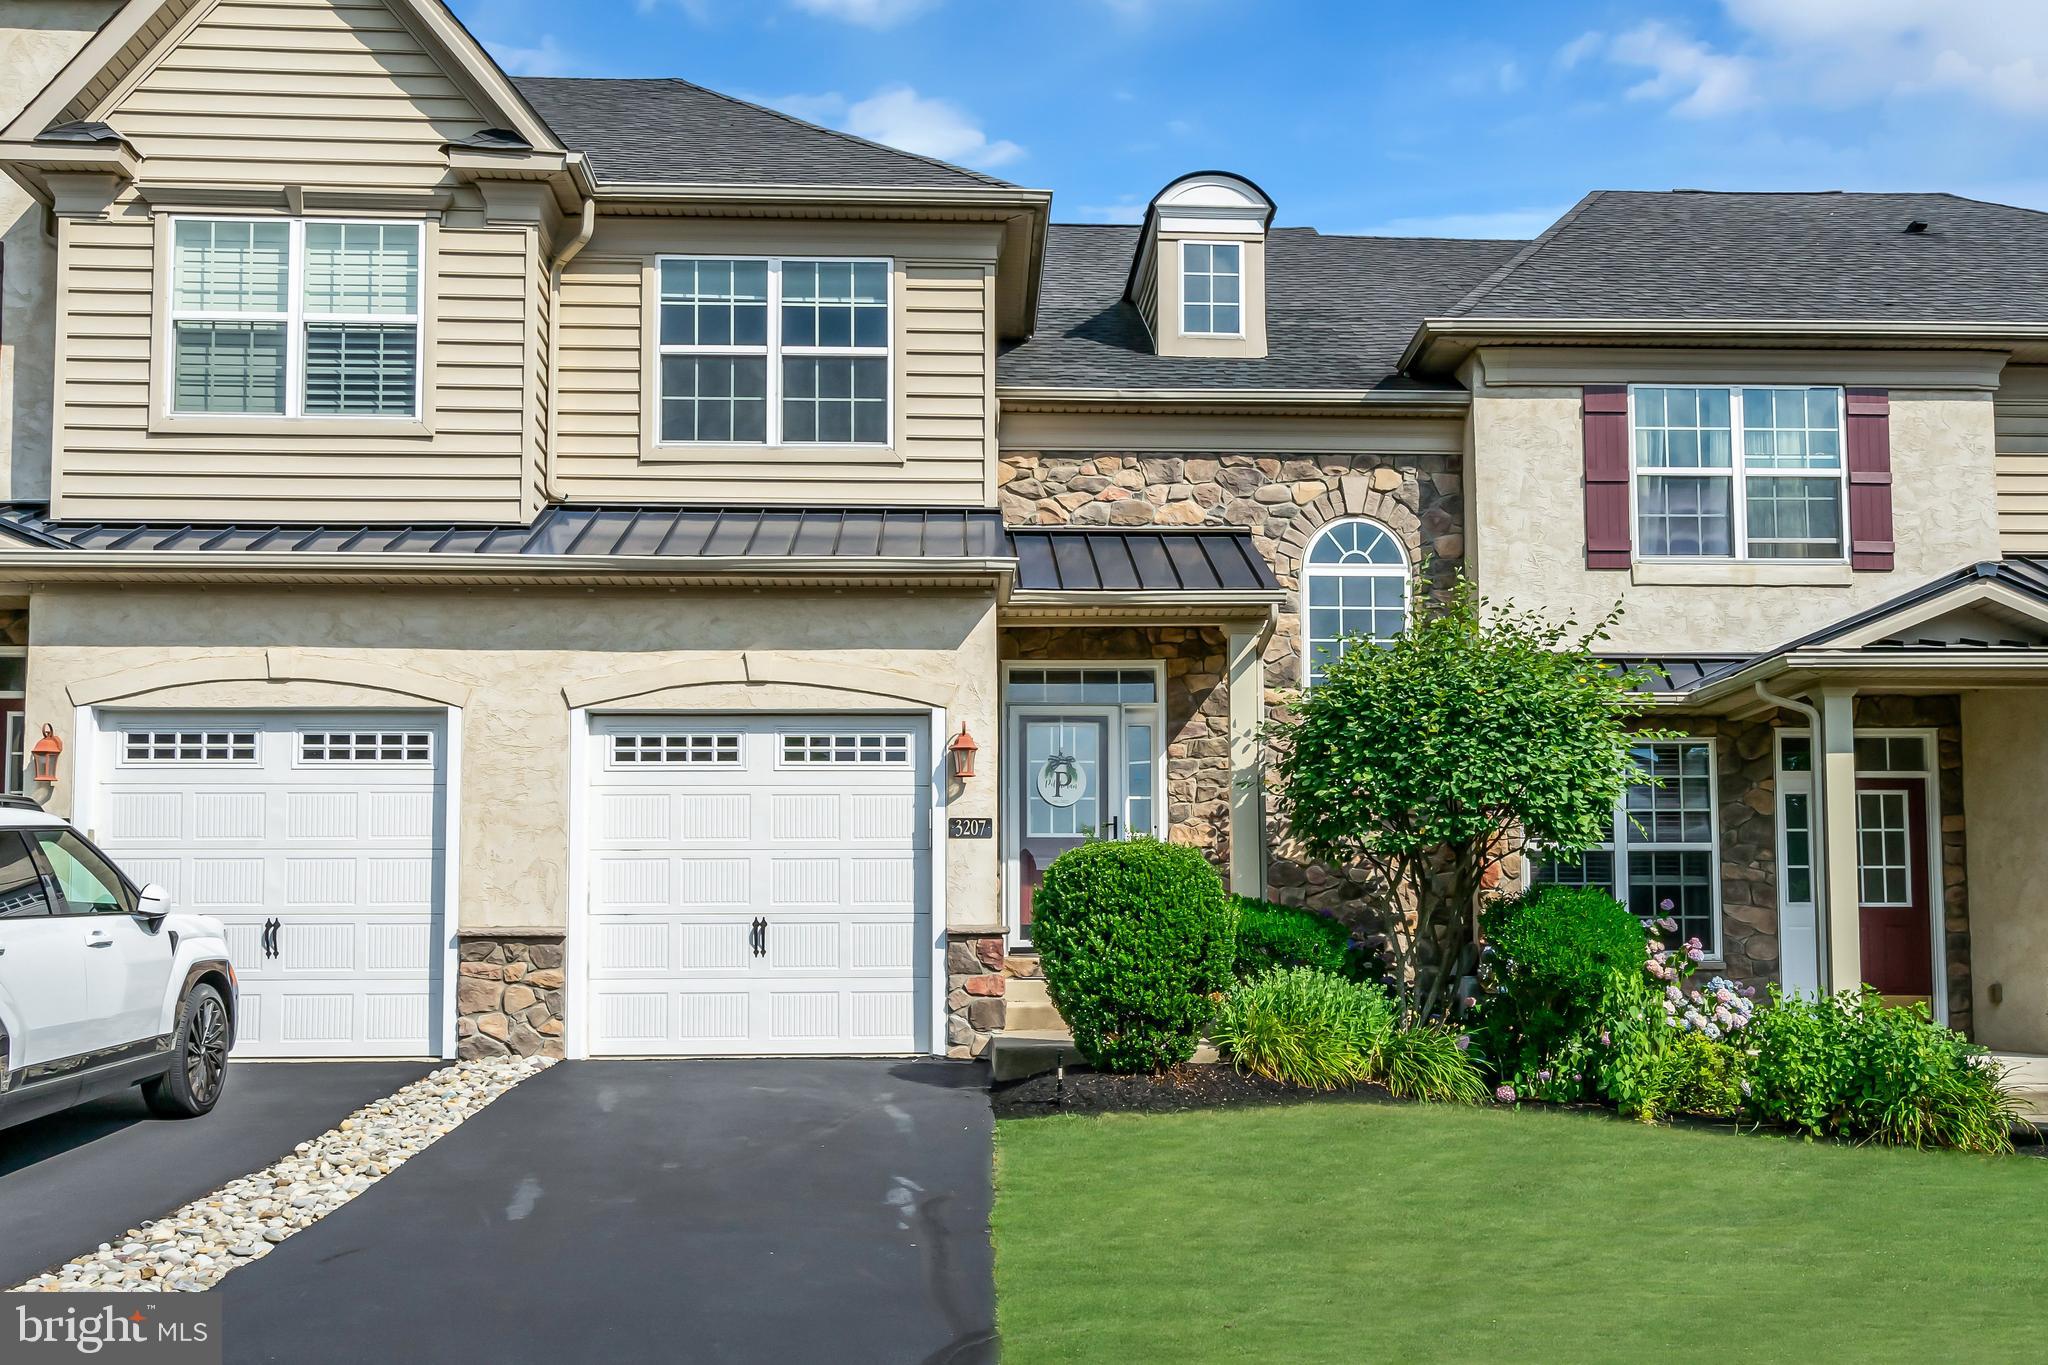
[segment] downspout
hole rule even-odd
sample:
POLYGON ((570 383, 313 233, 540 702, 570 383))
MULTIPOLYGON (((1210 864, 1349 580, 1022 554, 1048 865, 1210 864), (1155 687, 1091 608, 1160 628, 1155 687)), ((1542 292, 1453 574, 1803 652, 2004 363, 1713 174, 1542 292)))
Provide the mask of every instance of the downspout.
POLYGON ((564 268, 588 243, 594 234, 596 209, 594 197, 584 197, 578 230, 562 247, 550 264, 550 313, 547 352, 545 367, 549 407, 548 438, 542 454, 542 484, 544 497, 550 504, 565 501, 556 486, 556 452, 559 442, 558 352, 562 304, 561 286, 564 268))
MULTIPOLYGON (((1816 859, 1816 875, 1812 878, 1815 903, 1817 941, 1816 958, 1820 983, 1827 983, 1833 980, 1828 959, 1830 940, 1828 929, 1828 878, 1825 874, 1825 864, 1816 859)), ((1818 758, 1821 752, 1822 723, 1818 709, 1806 702, 1777 695, 1768 690, 1761 680, 1753 684, 1754 692, 1760 700, 1779 708, 1795 712, 1805 717, 1808 723, 1811 751, 1818 758)), ((1827 853, 1824 773, 1816 766, 1811 784, 1813 846, 1824 859, 1827 853)), ((1821 984, 1821 994, 1827 994, 1826 984, 1821 984)))

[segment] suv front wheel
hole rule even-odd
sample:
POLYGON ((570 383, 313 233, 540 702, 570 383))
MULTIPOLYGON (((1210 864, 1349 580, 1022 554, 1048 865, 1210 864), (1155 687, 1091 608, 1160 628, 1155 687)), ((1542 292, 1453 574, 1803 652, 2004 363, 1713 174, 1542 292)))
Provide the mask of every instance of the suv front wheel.
POLYGON ((142 1085, 143 1096, 150 1110, 159 1116, 184 1118, 205 1115, 215 1106, 223 1089, 229 1041, 229 1020, 225 1002, 213 986, 199 982, 188 991, 181 1012, 181 1022, 174 1040, 172 1066, 164 1075, 142 1085))

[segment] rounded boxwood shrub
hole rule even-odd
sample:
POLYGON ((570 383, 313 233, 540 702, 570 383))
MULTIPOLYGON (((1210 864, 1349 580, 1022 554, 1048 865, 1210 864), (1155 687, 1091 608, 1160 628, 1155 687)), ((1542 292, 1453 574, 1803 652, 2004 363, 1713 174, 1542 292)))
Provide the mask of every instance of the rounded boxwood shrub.
POLYGON ((1214 870, 1195 848, 1147 839, 1088 843, 1060 855, 1047 869, 1034 898, 1033 940, 1041 955, 1049 991, 1083 1055, 1099 1070, 1122 1072, 1159 1071, 1190 1058, 1215 1005, 1212 996, 1230 987, 1235 937, 1235 910, 1214 870))
POLYGON ((1591 1078, 1587 1064, 1595 1039, 1620 1036, 1628 1022, 1641 1022, 1651 989, 1645 973, 1646 935, 1642 923, 1610 895, 1596 889, 1546 886, 1492 900, 1480 915, 1485 944, 1481 970, 1483 993, 1475 1035, 1496 1072, 1520 1092, 1552 1099, 1580 1098, 1591 1078))
POLYGON ((1308 967, 1357 980, 1364 976, 1358 951, 1351 945, 1349 928, 1328 914, 1244 897, 1233 897, 1238 913, 1234 972, 1239 980, 1250 981, 1278 968, 1308 967))

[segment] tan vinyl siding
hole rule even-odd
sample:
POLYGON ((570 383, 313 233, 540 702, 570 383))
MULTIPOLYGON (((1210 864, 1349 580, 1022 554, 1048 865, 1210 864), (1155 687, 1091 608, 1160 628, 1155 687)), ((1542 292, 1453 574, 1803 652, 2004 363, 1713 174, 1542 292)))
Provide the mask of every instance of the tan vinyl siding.
POLYGON ((2048 554, 2048 366, 2010 366, 2004 370, 1994 406, 1996 443, 1996 495, 2000 549, 2007 554, 2048 554))
POLYGON ((571 501, 672 500, 984 505, 992 501, 994 457, 993 337, 994 235, 973 229, 851 224, 761 224, 746 228, 655 220, 603 221, 592 246, 568 265, 562 286, 555 423, 557 492, 571 501), (896 441, 891 448, 788 449, 735 447, 700 450, 653 446, 652 263, 659 254, 807 255, 884 255, 896 261, 893 355, 896 441))
POLYGON ((145 157, 151 181, 200 181, 271 186, 294 184, 416 190, 442 187, 447 173, 443 144, 475 133, 482 125, 477 110, 395 13, 377 0, 275 0, 262 4, 225 0, 211 9, 128 90, 118 93, 112 120, 145 157))
POLYGON ((528 437, 532 233, 446 226, 429 234, 426 364, 431 435, 385 435, 323 428, 321 419, 300 419, 288 434, 241 432, 217 421, 197 430, 151 430, 152 405, 163 402, 151 385, 152 335, 161 322, 153 306, 154 233, 163 222, 132 203, 118 207, 111 221, 64 221, 60 243, 61 315, 57 513, 66 518, 192 517, 200 519, 517 521, 523 514, 532 456, 528 437))
POLYGON ((143 153, 143 182, 104 218, 61 221, 54 501, 63 517, 518 522, 538 507, 544 361, 539 234, 531 225, 486 226, 475 193, 456 184, 442 146, 481 127, 476 107, 394 11, 378 0, 223 0, 168 21, 163 48, 105 78, 91 95, 93 115, 110 119, 143 153), (169 418, 164 391, 163 240, 170 223, 142 200, 185 202, 184 185, 247 188, 259 214, 283 207, 269 196, 294 187, 360 194, 444 195, 452 208, 427 224, 422 305, 423 409, 420 422, 300 419, 169 418))

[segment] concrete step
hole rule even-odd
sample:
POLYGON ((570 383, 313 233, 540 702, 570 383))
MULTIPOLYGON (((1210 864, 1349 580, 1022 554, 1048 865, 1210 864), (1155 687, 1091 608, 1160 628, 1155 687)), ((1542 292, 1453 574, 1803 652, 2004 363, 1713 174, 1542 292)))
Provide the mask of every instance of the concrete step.
POLYGON ((1063 1028, 1028 1030, 1007 1029, 993 1037, 987 1056, 990 1064, 992 1082, 999 1083, 1020 1080, 1053 1071, 1060 1065, 1072 1066, 1083 1064, 1069 1034, 1063 1028))
POLYGON ((1066 1025, 1052 1001, 1045 982, 1039 978, 1012 977, 1006 984, 1005 1005, 1006 1032, 1032 1032, 1053 1031, 1065 1033, 1066 1025))

